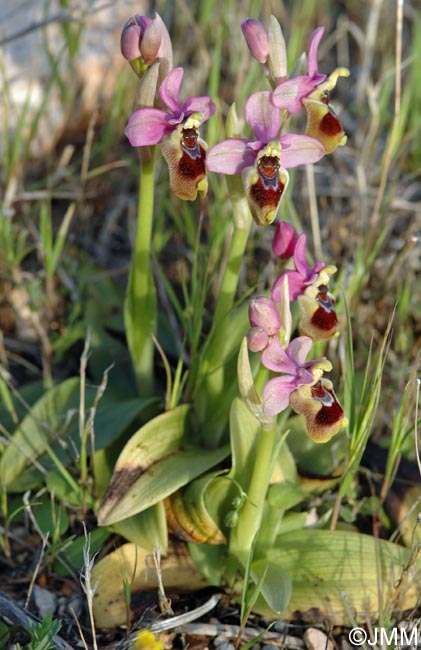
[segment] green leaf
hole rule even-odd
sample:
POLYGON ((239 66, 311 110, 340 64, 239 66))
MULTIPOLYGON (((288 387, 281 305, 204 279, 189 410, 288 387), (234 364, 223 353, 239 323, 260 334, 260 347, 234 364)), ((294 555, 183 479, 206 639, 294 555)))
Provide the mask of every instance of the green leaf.
POLYGON ((248 485, 254 467, 256 440, 261 428, 259 422, 251 412, 242 399, 236 398, 232 403, 230 414, 230 433, 232 460, 232 468, 229 474, 230 478, 236 481, 241 485, 248 485))
POLYGON ((268 499, 271 506, 285 510, 292 508, 303 500, 306 496, 306 492, 298 487, 288 483, 278 483, 273 485, 269 488, 268 499))
MULTIPOLYGON (((60 555, 54 560, 53 567, 54 572, 62 577, 70 574, 74 571, 79 572, 83 566, 84 562, 84 547, 86 543, 86 537, 83 535, 72 540, 65 550, 61 551, 60 555)), ((96 553, 104 544, 110 535, 109 529, 101 528, 95 528, 90 534, 90 549, 91 555, 96 553)))
POLYGON ((261 560, 252 563, 251 571, 251 575, 257 586, 260 587, 259 591, 271 610, 278 615, 284 611, 287 606, 291 596, 291 591, 292 587, 291 578, 285 570, 278 565, 265 560, 261 560))
POLYGON ((1 649, 9 647, 11 647, 7 645, 10 639, 10 636, 9 629, 5 623, 1 622, 0 623, 0 647, 1 649))
POLYGON ((130 542, 132 542, 148 550, 152 551, 158 546, 164 554, 167 552, 168 542, 167 520, 165 514, 164 502, 160 502, 143 511, 111 526, 112 530, 122 536, 130 542))
MULTIPOLYGON (((227 577, 227 570, 226 565, 229 560, 226 553, 226 549, 223 545, 189 544, 189 551, 192 559, 197 568, 201 573, 210 585, 219 587, 227 577)), ((238 563, 235 562, 236 568, 238 568, 238 563)))
MULTIPOLYGON (((367 615, 378 616, 379 612, 389 609, 412 609, 417 603, 421 573, 420 560, 415 564, 410 550, 398 545, 360 533, 338 530, 332 531, 307 529, 278 536, 275 547, 267 552, 265 560, 278 566, 292 578, 291 600, 283 616, 288 617, 294 613, 304 619, 306 613, 317 609, 321 617, 333 624, 346 624, 349 620, 346 613, 350 608, 355 611, 357 620, 366 620, 367 615), (381 587, 381 600, 379 603, 379 583, 381 587)), ((258 611, 269 614, 267 608, 259 604, 258 611)))
POLYGON ((65 533, 69 525, 69 518, 65 509, 59 504, 54 502, 48 497, 43 497, 39 502, 39 500, 34 504, 33 509, 34 516, 40 529, 44 534, 48 533, 53 536, 53 540, 57 539, 65 533))
POLYGON ((106 394, 99 405, 94 420, 95 444, 95 450, 99 450, 111 445, 131 423, 138 416, 146 409, 150 407, 156 402, 156 398, 139 398, 120 401, 106 401, 106 394))
POLYGON ((299 468, 303 470, 311 476, 323 476, 330 475, 335 472, 340 464, 344 459, 348 446, 346 433, 342 431, 325 443, 321 444, 314 442, 309 436, 306 429, 304 419, 300 416, 292 416, 288 421, 288 429, 290 429, 290 434, 288 438, 288 446, 293 455, 299 468))
POLYGON ((212 517, 209 512, 206 501, 206 496, 207 488, 213 480, 221 472, 213 472, 188 484, 186 488, 179 490, 168 497, 166 504, 167 519, 172 532, 176 534, 177 538, 190 542, 195 542, 199 544, 221 544, 225 542, 225 537, 212 517))
POLYGON ((101 504, 98 514, 100 525, 110 525, 142 511, 171 494, 194 478, 215 465, 228 455, 230 449, 224 448, 205 452, 200 448, 183 449, 183 441, 185 436, 186 418, 189 409, 189 405, 181 405, 175 409, 161 414, 139 429, 132 437, 122 451, 116 464, 112 478, 101 504))
POLYGON ((34 463, 64 426, 68 412, 75 408, 78 402, 79 388, 79 378, 71 378, 53 388, 37 401, 32 409, 24 418, 16 430, 0 461, 0 477, 6 488, 17 477, 21 474, 27 464, 34 463))

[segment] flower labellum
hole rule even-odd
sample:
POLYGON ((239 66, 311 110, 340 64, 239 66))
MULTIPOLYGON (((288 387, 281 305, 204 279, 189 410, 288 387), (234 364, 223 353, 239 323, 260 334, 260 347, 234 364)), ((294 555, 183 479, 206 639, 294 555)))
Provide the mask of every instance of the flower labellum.
POLYGON ((347 136, 338 118, 332 108, 328 103, 314 99, 310 97, 302 100, 307 113, 307 119, 306 134, 317 139, 323 144, 326 154, 333 153, 338 146, 344 146, 347 141, 347 136))
POLYGON ((290 404, 297 413, 304 416, 308 433, 311 438, 316 442, 321 443, 326 442, 343 428, 348 425, 348 421, 344 414, 343 408, 338 401, 333 389, 332 382, 322 376, 314 383, 301 386, 290 395, 290 404))
POLYGON ((199 136, 200 114, 191 114, 183 124, 178 126, 171 134, 164 137, 161 144, 161 150, 169 169, 171 188, 178 197, 185 200, 195 200, 198 192, 202 197, 206 195, 208 187, 206 174, 205 161, 207 145, 199 136))
POLYGON ((281 148, 279 143, 275 141, 270 143, 263 149, 259 153, 257 157, 255 167, 244 169, 242 176, 251 212, 256 223, 260 226, 265 226, 270 224, 275 220, 280 202, 289 182, 289 174, 281 165, 281 148))
POLYGON ((299 324, 300 333, 304 335, 308 336, 314 340, 325 340, 335 336, 338 332, 338 319, 335 310, 335 301, 332 295, 328 292, 328 288, 326 284, 310 285, 303 294, 298 297, 298 302, 301 312, 301 318, 299 324))

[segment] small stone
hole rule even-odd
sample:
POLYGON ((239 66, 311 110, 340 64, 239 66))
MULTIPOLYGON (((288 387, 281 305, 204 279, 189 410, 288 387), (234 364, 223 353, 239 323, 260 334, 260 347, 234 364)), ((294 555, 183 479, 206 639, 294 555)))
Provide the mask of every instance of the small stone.
POLYGON ((56 595, 52 592, 37 585, 34 585, 32 595, 40 616, 42 618, 49 614, 53 614, 56 610, 57 606, 57 599, 56 595))
POLYGON ((333 642, 327 637, 325 633, 318 629, 314 628, 308 628, 304 633, 303 637, 305 643, 308 650, 334 650, 333 642))

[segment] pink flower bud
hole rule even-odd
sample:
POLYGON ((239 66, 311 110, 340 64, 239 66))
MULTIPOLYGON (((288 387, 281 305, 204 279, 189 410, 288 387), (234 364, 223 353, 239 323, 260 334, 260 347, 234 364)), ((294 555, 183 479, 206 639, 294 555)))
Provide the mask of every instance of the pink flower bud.
POLYGON ((276 225, 274 237, 272 243, 272 250, 275 255, 285 260, 290 258, 293 256, 298 236, 293 227, 287 222, 279 221, 276 225))
POLYGON ((263 296, 259 296, 251 300, 249 307, 249 318, 251 326, 263 329, 268 336, 273 336, 280 330, 281 324, 279 313, 275 303, 270 299, 263 296))
POLYGON ((246 42, 253 57, 262 64, 265 63, 269 54, 269 41, 268 34, 263 25, 258 20, 249 18, 243 22, 241 26, 246 42))
POLYGON ((250 351, 255 352, 259 352, 265 349, 268 343, 268 337, 267 333, 264 329, 257 327, 253 327, 248 330, 246 337, 247 339, 247 344, 250 351))
POLYGON ((142 59, 146 63, 153 63, 157 58, 161 43, 161 34, 158 26, 152 21, 146 28, 142 36, 140 43, 140 50, 142 59))
POLYGON ((146 65, 152 64, 159 56, 163 38, 163 32, 167 30, 159 17, 152 19, 138 14, 128 20, 123 28, 121 36, 121 52, 124 58, 130 61, 140 60, 146 65))
POLYGON ((142 31, 140 27, 132 22, 132 18, 128 20, 122 31, 120 44, 122 56, 129 61, 136 59, 140 56, 140 42, 142 31))

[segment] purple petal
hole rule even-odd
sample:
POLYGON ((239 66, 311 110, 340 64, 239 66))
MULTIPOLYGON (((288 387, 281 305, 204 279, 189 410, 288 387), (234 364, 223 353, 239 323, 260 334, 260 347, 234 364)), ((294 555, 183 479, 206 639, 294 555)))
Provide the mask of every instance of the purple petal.
POLYGON ((146 16, 138 14, 135 14, 134 18, 137 25, 141 27, 142 31, 145 31, 146 29, 153 21, 152 19, 146 16))
POLYGON ((279 413, 287 408, 289 404, 289 399, 292 392, 296 389, 295 383, 289 376, 283 376, 281 377, 276 377, 268 381, 265 385, 262 392, 263 402, 263 409, 268 415, 273 416, 279 413))
POLYGON ((291 359, 293 359, 298 366, 304 366, 307 356, 311 349, 313 345, 313 341, 309 337, 305 336, 301 336, 292 340, 288 346, 287 352, 291 359))
POLYGON ((314 91, 315 87, 315 83, 310 77, 302 75, 290 79, 277 86, 273 92, 272 97, 273 104, 280 109, 285 109, 292 114, 297 113, 302 107, 301 100, 314 91))
POLYGON ((286 169, 300 165, 318 162, 325 154, 324 146, 316 139, 309 136, 290 133, 281 136, 280 140, 282 147, 281 158, 282 166, 286 169))
POLYGON ((280 113, 279 109, 275 107, 271 101, 271 93, 268 91, 262 91, 252 95, 248 100, 245 107, 246 120, 251 127, 256 136, 257 140, 267 143, 276 138, 279 132, 280 126, 280 113))
POLYGON ((281 373, 285 373, 292 376, 295 376, 297 370, 297 366, 294 360, 292 360, 285 349, 281 345, 278 339, 272 339, 264 351, 262 352, 261 361, 264 366, 270 370, 281 373))
POLYGON ((186 115, 190 115, 192 113, 201 113, 202 115, 201 124, 209 119, 214 113, 216 108, 214 102, 207 96, 202 96, 198 97, 194 97, 188 98, 181 108, 182 112, 186 115))
POLYGON ((297 272, 299 273, 303 280, 307 280, 311 270, 307 263, 306 258, 306 235, 302 232, 297 239, 294 252, 294 262, 297 272))
POLYGON ((324 26, 316 28, 312 34, 310 41, 308 55, 308 73, 310 77, 318 76, 318 70, 317 53, 320 42, 324 32, 324 26))
POLYGON ((285 260, 290 258, 293 256, 298 235, 292 225, 287 222, 279 220, 276 225, 272 245, 272 250, 275 255, 285 260))
POLYGON ((247 167, 253 166, 256 158, 257 153, 248 147, 248 141, 244 139, 234 138, 222 141, 207 151, 206 162, 209 170, 230 175, 234 174, 238 174, 247 167))
POLYGON ((303 277, 299 272, 295 271, 287 271, 278 278, 274 284, 271 293, 272 298, 275 302, 279 302, 281 299, 282 289, 282 285, 284 277, 287 276, 288 279, 289 295, 291 301, 295 301, 304 291, 307 285, 303 282, 303 277))
POLYGON ((159 94, 162 101, 174 114, 178 114, 180 112, 179 93, 184 73, 183 67, 179 67, 173 69, 167 74, 162 83, 159 90, 159 94))
POLYGON ((124 131, 131 145, 136 147, 141 146, 154 145, 161 141, 164 135, 169 132, 171 128, 168 123, 168 114, 163 110, 152 108, 143 108, 134 112, 130 117, 127 125, 124 131))

